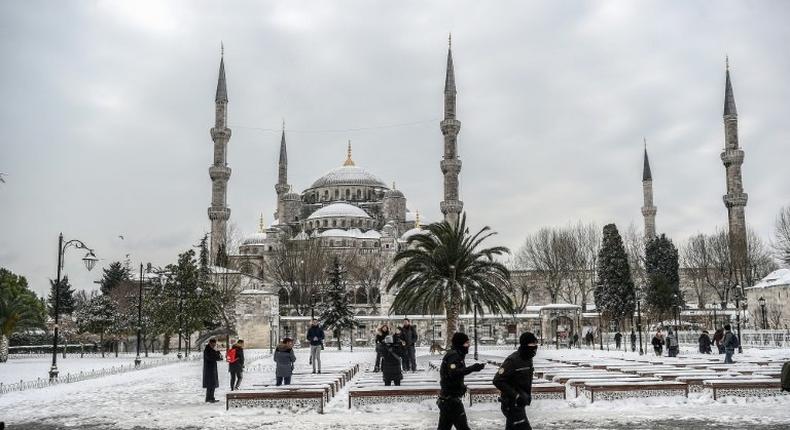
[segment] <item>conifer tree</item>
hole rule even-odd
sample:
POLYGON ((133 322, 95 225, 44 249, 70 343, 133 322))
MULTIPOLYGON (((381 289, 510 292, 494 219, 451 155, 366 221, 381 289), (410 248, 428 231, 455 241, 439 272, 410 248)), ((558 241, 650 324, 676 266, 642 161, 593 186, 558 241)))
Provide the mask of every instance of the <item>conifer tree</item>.
POLYGON ((683 301, 680 286, 678 252, 671 240, 663 234, 647 243, 646 248, 646 257, 645 268, 647 273, 648 283, 645 293, 645 304, 653 316, 662 320, 672 315, 673 307, 682 305, 683 301))
POLYGON ((54 280, 50 280, 51 287, 50 289, 50 293, 47 300, 49 317, 55 318, 56 292, 58 290, 59 298, 58 310, 60 315, 70 315, 74 312, 75 304, 74 291, 68 279, 68 276, 64 276, 61 280, 59 288, 56 288, 58 283, 54 280))
POLYGON ((602 245, 598 255, 597 276, 597 281, 594 291, 594 296, 596 307, 604 318, 619 323, 633 315, 635 307, 635 293, 628 263, 628 258, 620 235, 614 223, 603 227, 602 245))
POLYGON ((113 288, 120 284, 121 282, 129 280, 131 278, 130 273, 130 269, 119 261, 117 261, 110 264, 109 267, 103 269, 103 276, 100 281, 102 294, 110 294, 113 288))
POLYGON ((346 289, 345 276, 346 272, 340 265, 336 257, 332 266, 328 272, 329 284, 325 291, 325 298, 321 307, 320 319, 325 327, 333 330, 338 343, 338 349, 341 349, 340 339, 340 335, 343 329, 353 328, 359 326, 355 318, 346 289))

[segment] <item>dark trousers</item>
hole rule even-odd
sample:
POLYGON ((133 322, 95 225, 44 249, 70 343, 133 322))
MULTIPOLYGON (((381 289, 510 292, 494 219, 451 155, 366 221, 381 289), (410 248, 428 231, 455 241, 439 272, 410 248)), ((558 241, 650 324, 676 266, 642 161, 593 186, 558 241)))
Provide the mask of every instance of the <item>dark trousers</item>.
POLYGON ((440 411, 439 421, 437 430, 449 430, 454 427, 457 430, 470 430, 462 401, 460 398, 440 398, 437 403, 440 411))
POLYGON ((215 400, 214 395, 215 391, 215 387, 210 387, 212 388, 206 388, 206 396, 205 401, 207 402, 215 400))
POLYGON ((400 386, 401 379, 396 379, 384 378, 384 382, 385 386, 392 386, 390 385, 394 382, 395 387, 396 386, 400 386))
POLYGON ((242 379, 242 371, 240 370, 230 370, 230 384, 231 390, 237 390, 241 383, 242 379))
POLYGON ((717 345, 718 353, 721 354, 725 353, 725 349, 723 345, 717 345))
POLYGON ((276 384, 277 386, 286 385, 290 385, 291 381, 291 377, 289 376, 287 377, 276 377, 276 384))
POLYGON ((525 407, 512 406, 507 406, 503 404, 501 407, 503 415, 504 413, 506 420, 505 430, 530 430, 532 429, 526 415, 525 407))
POLYGON ((405 347, 405 353, 403 357, 403 370, 407 371, 412 370, 416 370, 416 362, 415 345, 411 345, 405 347))
POLYGON ((381 364, 383 357, 381 353, 377 352, 374 368, 374 372, 376 372, 380 371, 381 367, 381 364))
POLYGON ((656 356, 661 356, 663 351, 663 348, 661 347, 654 347, 654 351, 656 356))

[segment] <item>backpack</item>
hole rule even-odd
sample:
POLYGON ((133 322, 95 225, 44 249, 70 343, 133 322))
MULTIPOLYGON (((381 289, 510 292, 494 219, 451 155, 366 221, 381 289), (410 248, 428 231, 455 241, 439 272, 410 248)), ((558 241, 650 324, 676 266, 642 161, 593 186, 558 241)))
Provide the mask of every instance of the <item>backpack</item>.
POLYGON ((226 358, 227 362, 231 364, 235 363, 237 360, 236 354, 236 350, 235 348, 231 348, 227 351, 226 358))
POLYGON ((781 391, 790 391, 790 362, 785 362, 782 368, 781 377, 781 391))

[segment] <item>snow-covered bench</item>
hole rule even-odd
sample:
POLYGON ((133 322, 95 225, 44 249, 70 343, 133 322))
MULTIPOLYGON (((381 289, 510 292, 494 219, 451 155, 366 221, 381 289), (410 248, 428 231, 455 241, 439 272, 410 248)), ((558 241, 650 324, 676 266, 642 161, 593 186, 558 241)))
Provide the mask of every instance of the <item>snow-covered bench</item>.
MULTIPOLYGON (((467 385, 470 405, 477 403, 482 403, 499 402, 500 392, 494 385, 484 385, 467 385)), ((533 384, 531 392, 533 400, 542 399, 566 399, 566 393, 565 386, 557 383, 547 382, 548 383, 533 384)))
POLYGON ((326 390, 318 388, 297 388, 293 386, 286 386, 291 388, 278 387, 269 389, 250 391, 251 390, 233 391, 226 393, 226 408, 254 407, 293 410, 305 409, 310 410, 315 410, 319 413, 323 414, 326 398, 326 390))
POLYGON ((604 400, 609 400, 636 397, 675 396, 679 395, 688 396, 688 386, 684 383, 671 381, 619 382, 612 382, 592 381, 586 383, 580 387, 580 391, 593 403, 595 399, 604 400))
POLYGON ((713 399, 716 400, 720 397, 730 396, 743 397, 754 397, 777 396, 782 395, 780 380, 772 378, 766 379, 727 379, 724 378, 715 380, 707 380, 703 381, 703 388, 708 391, 712 392, 713 399))
POLYGON ((288 390, 307 389, 322 389, 325 393, 325 400, 328 402, 336 394, 337 389, 334 383, 327 383, 315 382, 311 383, 303 381, 292 381, 292 384, 278 386, 275 384, 252 384, 252 388, 242 391, 264 391, 280 389, 288 390))
POLYGON ((635 382, 656 382, 661 380, 653 377, 641 377, 633 375, 624 375, 622 376, 614 376, 606 378, 592 377, 594 378, 571 378, 566 381, 567 386, 574 389, 574 396, 578 398, 580 389, 588 382, 628 382, 626 383, 635 382))
POLYGON ((438 398, 440 391, 440 386, 436 383, 433 384, 401 386, 380 386, 372 387, 368 386, 360 387, 350 387, 348 394, 348 407, 351 408, 354 404, 359 405, 404 402, 412 403, 421 400, 438 398))
POLYGON ((675 381, 686 383, 689 388, 689 392, 700 392, 704 391, 703 385, 704 381, 711 380, 733 381, 736 380, 745 380, 762 379, 760 380, 772 379, 768 376, 762 375, 745 376, 747 375, 736 375, 717 373, 712 376, 708 375, 678 376, 675 381))

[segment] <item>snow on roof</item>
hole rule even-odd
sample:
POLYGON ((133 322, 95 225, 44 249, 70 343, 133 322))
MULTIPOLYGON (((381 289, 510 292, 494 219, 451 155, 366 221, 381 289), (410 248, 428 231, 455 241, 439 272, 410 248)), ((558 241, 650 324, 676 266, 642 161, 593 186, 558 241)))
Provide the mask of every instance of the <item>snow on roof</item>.
POLYGON ((260 232, 256 232, 245 238, 242 244, 245 245, 253 245, 262 244, 266 241, 267 237, 265 233, 260 232))
POLYGON ((423 228, 415 227, 403 233, 403 234, 400 239, 402 240, 406 240, 412 236, 416 235, 417 234, 425 233, 428 231, 426 230, 421 229, 423 228))
POLYGON ((309 216, 308 219, 313 219, 331 217, 347 217, 364 218, 369 219, 370 217, 365 211, 356 206, 342 202, 336 202, 318 209, 309 216))
POLYGON ((383 188, 387 188, 383 181, 363 168, 353 165, 344 165, 331 170, 315 181, 310 188, 314 188, 321 187, 339 185, 358 185, 379 187, 383 188))
POLYGON ((330 229, 320 233, 320 237, 340 237, 362 239, 377 239, 381 238, 381 234, 375 230, 370 230, 363 232, 356 228, 348 230, 336 229, 330 229))
POLYGON ((790 286, 790 269, 780 269, 772 272, 753 286, 745 289, 767 288, 782 286, 790 286))

